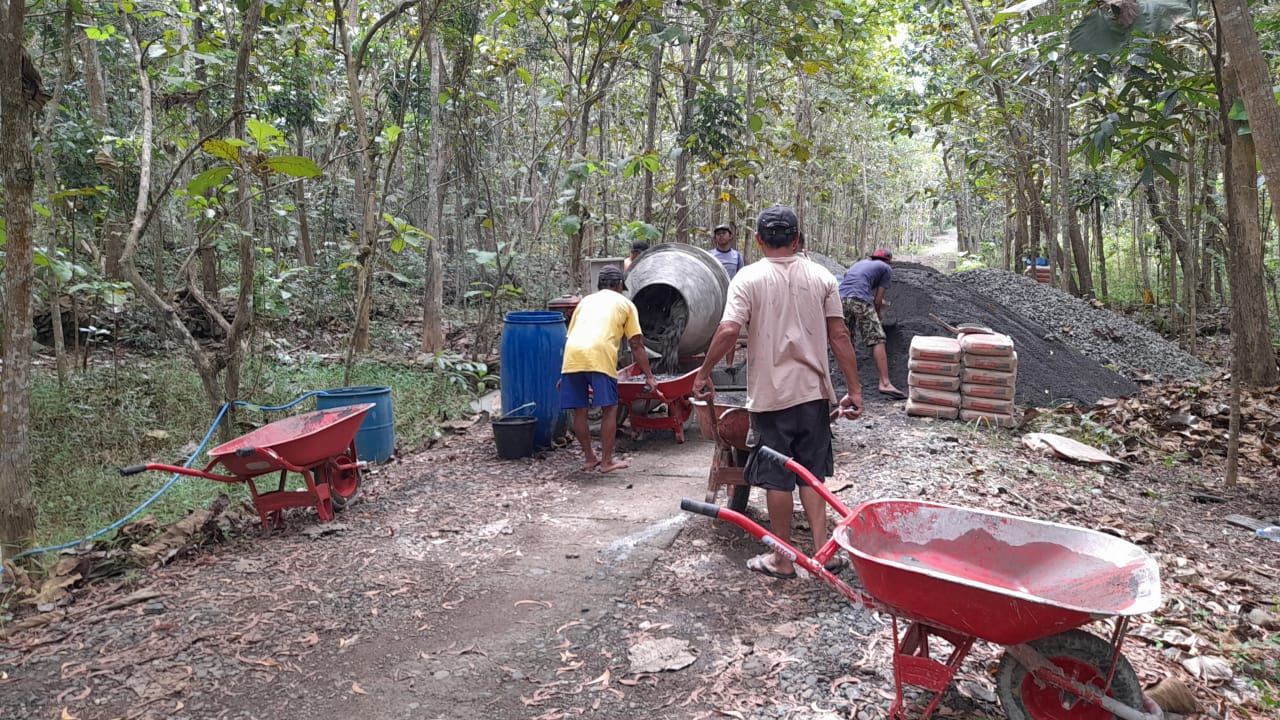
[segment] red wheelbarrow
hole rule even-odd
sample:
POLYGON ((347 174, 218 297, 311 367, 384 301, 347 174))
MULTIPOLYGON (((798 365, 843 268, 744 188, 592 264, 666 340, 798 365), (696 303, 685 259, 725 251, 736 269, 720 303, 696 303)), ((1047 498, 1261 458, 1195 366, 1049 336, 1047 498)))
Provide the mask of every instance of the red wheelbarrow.
POLYGON ((358 491, 365 462, 358 460, 354 439, 364 417, 376 404, 368 403, 314 411, 277 420, 209 451, 211 460, 202 470, 152 462, 120 469, 121 476, 149 471, 171 472, 227 483, 247 484, 264 529, 283 526, 283 510, 296 507, 315 507, 322 522, 333 520, 335 510, 345 507, 358 491), (276 471, 280 473, 278 486, 273 490, 259 492, 256 477, 276 471), (285 490, 288 472, 300 474, 305 483, 305 489, 285 490), (221 465, 226 474, 212 472, 221 465))
MULTIPOLYGON (((619 405, 626 409, 626 420, 634 431, 670 429, 674 431, 677 443, 684 443, 683 427, 692 415, 691 397, 692 385, 702 360, 695 358, 684 358, 682 364, 682 374, 672 379, 659 381, 656 387, 650 387, 645 383, 643 374, 634 363, 619 370, 618 379, 619 405), (663 414, 655 414, 662 408, 663 414)), ((623 423, 625 419, 619 418, 619 425, 623 423)))
POLYGON ((765 447, 760 457, 788 468, 819 493, 841 518, 830 541, 809 558, 739 512, 685 498, 681 509, 732 522, 854 602, 892 616, 895 639, 894 674, 896 695, 889 716, 905 719, 904 686, 912 686, 933 693, 921 720, 934 711, 976 639, 1007 646, 997 674, 998 693, 1007 716, 1014 720, 1159 720, 1160 709, 1144 697, 1137 675, 1121 651, 1129 617, 1154 611, 1161 603, 1159 573, 1155 561, 1137 546, 1107 534, 1067 525, 931 502, 892 499, 872 500, 850 510, 801 464, 765 447), (843 547, 864 589, 856 589, 825 569, 824 564, 843 547), (1111 618, 1109 640, 1078 629, 1087 623, 1111 618), (952 648, 941 661, 929 653, 931 638, 943 639, 952 648))

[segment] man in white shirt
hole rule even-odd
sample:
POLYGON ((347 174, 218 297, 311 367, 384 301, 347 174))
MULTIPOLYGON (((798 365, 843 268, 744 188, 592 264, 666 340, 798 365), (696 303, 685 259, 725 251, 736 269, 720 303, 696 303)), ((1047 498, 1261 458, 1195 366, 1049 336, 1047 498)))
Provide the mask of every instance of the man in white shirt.
MULTIPOLYGON (((848 391, 838 402, 844 418, 860 417, 863 405, 855 354, 844 319, 835 277, 824 268, 798 255, 799 231, 797 216, 789 207, 777 205, 763 211, 758 218, 756 238, 764 258, 742 269, 730 284, 725 311, 692 387, 698 396, 707 397, 712 390, 710 371, 735 345, 742 327, 749 327, 747 346, 747 408, 752 417, 748 443, 753 449, 744 471, 748 484, 765 488, 771 530, 780 539, 790 544, 795 474, 756 457, 762 444, 794 458, 819 478, 831 476, 834 468, 830 426, 831 404, 838 401, 830 379, 827 350, 830 346, 845 377, 848 391)), ((812 532, 815 551, 827 542, 826 503, 808 486, 800 487, 800 499, 812 532)), ((775 578, 796 577, 791 559, 770 551, 748 560, 748 569, 775 578)), ((839 555, 827 566, 835 572, 843 566, 839 555)))

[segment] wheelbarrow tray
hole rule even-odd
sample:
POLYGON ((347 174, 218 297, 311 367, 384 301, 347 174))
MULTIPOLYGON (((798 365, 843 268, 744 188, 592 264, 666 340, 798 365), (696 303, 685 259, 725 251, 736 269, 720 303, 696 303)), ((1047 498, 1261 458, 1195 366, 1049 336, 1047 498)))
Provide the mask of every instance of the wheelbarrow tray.
POLYGON ((929 502, 880 498, 860 504, 837 526, 834 538, 847 552, 868 595, 905 617, 1003 645, 1015 645, 1054 635, 1104 617, 1137 615, 1154 611, 1160 604, 1159 575, 1155 560, 1129 542, 1097 531, 1000 513, 929 502))
MULTIPOLYGON (((645 393, 645 380, 643 372, 634 363, 619 370, 618 379, 618 390, 620 402, 629 403, 650 397, 651 393, 645 393)), ((694 380, 699 369, 695 367, 672 379, 658 381, 656 388, 664 398, 670 400, 687 396, 692 393, 694 380)))
POLYGON ((330 458, 343 454, 351 444, 365 415, 377 404, 367 403, 313 411, 277 420, 210 450, 209 455, 229 473, 237 476, 251 477, 286 468, 268 454, 242 451, 253 449, 270 450, 284 462, 303 468, 314 466, 330 458))

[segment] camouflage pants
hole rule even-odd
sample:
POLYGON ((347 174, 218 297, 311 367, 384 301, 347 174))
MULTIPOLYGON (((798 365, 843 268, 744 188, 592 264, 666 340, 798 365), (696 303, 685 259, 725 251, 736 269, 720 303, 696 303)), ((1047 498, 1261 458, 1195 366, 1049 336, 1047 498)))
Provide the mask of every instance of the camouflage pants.
POLYGON ((851 335, 855 330, 862 338, 865 345, 871 347, 886 342, 886 336, 879 317, 872 305, 858 298, 849 297, 842 299, 844 322, 849 327, 851 335))

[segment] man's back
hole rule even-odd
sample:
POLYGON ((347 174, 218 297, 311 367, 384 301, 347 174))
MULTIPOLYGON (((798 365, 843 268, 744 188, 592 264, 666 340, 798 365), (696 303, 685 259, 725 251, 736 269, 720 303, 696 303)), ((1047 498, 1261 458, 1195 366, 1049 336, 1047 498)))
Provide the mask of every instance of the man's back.
POLYGON ((892 279, 892 269, 890 265, 879 260, 863 259, 855 263, 847 270, 839 288, 839 294, 841 298, 854 297, 873 304, 875 290, 881 287, 888 288, 892 279))
POLYGON ((819 399, 837 400, 829 376, 826 318, 843 317, 834 276, 823 268, 798 256, 783 258, 767 258, 744 267, 730 285, 725 318, 748 328, 748 409, 757 412, 776 410, 819 399))
POLYGON ((618 349, 623 338, 641 334, 637 311, 633 303, 623 295, 612 290, 600 290, 583 298, 575 309, 571 322, 565 348, 562 372, 600 372, 616 377, 618 349))

